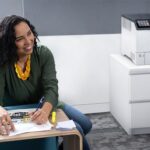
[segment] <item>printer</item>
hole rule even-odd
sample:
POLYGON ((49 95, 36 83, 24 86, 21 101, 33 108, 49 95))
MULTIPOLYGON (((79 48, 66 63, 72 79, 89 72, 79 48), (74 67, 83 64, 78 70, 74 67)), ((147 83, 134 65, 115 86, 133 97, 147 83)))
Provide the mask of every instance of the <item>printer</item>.
POLYGON ((127 14, 121 16, 121 51, 122 55, 124 55, 128 57, 137 65, 150 65, 150 14, 127 14))

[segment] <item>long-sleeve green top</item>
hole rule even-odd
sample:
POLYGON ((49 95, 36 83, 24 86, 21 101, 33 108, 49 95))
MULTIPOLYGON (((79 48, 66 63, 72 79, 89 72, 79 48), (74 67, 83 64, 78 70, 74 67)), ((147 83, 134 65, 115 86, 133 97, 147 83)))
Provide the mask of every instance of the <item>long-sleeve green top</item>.
POLYGON ((50 102, 55 108, 58 102, 58 81, 56 77, 55 63, 54 60, 53 56, 51 52, 47 47, 43 46, 38 46, 37 49, 34 49, 32 54, 31 55, 31 69, 29 78, 26 80, 22 80, 18 78, 16 73, 15 70, 14 64, 10 65, 5 65, 5 67, 0 67, 0 105, 5 106, 19 105, 37 103, 42 96, 44 96, 46 101, 50 102))

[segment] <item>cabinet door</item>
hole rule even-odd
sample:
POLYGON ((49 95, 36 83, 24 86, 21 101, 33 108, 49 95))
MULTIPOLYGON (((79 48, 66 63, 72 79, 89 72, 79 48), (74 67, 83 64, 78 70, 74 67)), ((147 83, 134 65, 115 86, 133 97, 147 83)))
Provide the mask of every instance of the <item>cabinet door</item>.
POLYGON ((131 75, 130 78, 130 93, 131 91, 130 96, 130 102, 133 103, 139 103, 146 102, 150 101, 150 74, 141 74, 137 75, 131 75))
MULTIPOLYGON (((132 124, 131 122, 131 128, 149 128, 149 129, 150 130, 150 106, 150 102, 147 102, 143 103, 135 103, 131 104, 131 109, 132 109, 131 114, 132 122, 131 120, 132 124)), ((150 132, 150 131, 149 131, 149 134, 150 132)))

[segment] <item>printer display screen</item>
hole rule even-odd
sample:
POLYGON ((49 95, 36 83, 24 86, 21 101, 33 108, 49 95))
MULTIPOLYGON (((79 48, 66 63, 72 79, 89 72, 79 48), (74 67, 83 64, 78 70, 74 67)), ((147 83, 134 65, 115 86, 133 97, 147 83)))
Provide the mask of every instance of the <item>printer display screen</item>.
POLYGON ((135 21, 137 22, 137 26, 140 28, 150 28, 150 20, 145 19, 143 20, 139 20, 135 21))

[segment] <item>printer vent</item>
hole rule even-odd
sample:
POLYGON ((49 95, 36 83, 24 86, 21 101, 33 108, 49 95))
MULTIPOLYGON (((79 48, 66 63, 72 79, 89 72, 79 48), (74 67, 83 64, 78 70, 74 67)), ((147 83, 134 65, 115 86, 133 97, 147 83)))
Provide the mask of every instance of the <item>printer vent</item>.
POLYGON ((127 29, 127 30, 131 31, 131 21, 130 21, 125 18, 122 19, 122 24, 123 28, 127 29))

